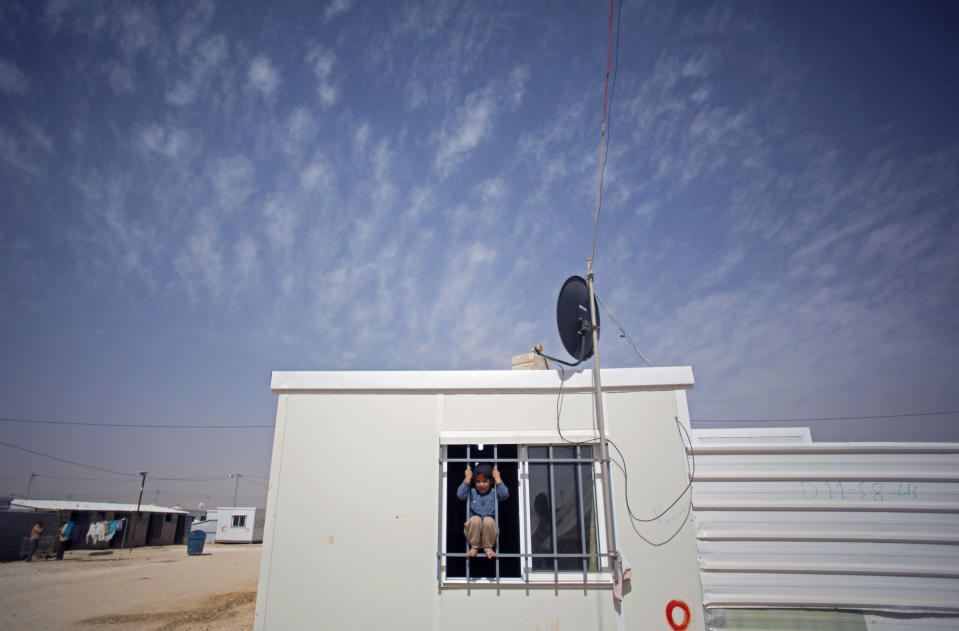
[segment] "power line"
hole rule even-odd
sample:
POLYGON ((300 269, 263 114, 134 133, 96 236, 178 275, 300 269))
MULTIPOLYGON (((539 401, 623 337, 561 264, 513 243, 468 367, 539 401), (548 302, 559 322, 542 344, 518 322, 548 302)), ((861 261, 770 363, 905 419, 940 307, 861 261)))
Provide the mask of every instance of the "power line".
MULTIPOLYGON (((33 474, 38 478, 76 481, 121 482, 126 483, 130 481, 126 479, 110 478, 95 478, 72 476, 40 474, 33 474)), ((210 482, 228 479, 228 474, 179 478, 169 477, 151 477, 151 480, 183 482, 210 482)), ((20 474, 22 475, 6 476, 0 477, 0 480, 11 479, 20 479, 29 477, 30 474, 20 474)), ((257 476, 242 474, 244 478, 250 478, 268 480, 267 476, 257 476)))
POLYGON ((90 478, 67 476, 58 476, 52 475, 36 474, 36 478, 49 479, 54 479, 76 481, 97 481, 114 482, 129 483, 131 480, 119 478, 90 478))
MULTIPOLYGON (((27 448, 0 440, 0 444, 8 447, 53 460, 81 467, 104 472, 136 478, 138 474, 114 470, 102 467, 82 463, 62 458, 27 448)), ((163 477, 155 476, 151 478, 152 480, 165 481, 203 482, 210 482, 225 479, 226 475, 216 475, 214 476, 169 477, 163 477)))
POLYGON ((950 415, 959 415, 959 410, 954 410, 950 411, 942 411, 907 413, 882 415, 873 415, 830 417, 788 418, 722 419, 691 419, 692 422, 703 423, 750 423, 773 422, 805 422, 828 421, 865 420, 939 416, 950 415))
POLYGON ((8 447, 57 461, 85 468, 119 475, 130 476, 135 478, 138 474, 113 470, 86 464, 62 458, 26 448, 0 440, 0 444, 8 447))
POLYGON ((70 421, 11 417, 0 417, 0 421, 9 422, 74 426, 115 427, 145 429, 213 429, 217 430, 226 429, 259 429, 274 428, 274 425, 187 425, 163 424, 140 424, 70 421))

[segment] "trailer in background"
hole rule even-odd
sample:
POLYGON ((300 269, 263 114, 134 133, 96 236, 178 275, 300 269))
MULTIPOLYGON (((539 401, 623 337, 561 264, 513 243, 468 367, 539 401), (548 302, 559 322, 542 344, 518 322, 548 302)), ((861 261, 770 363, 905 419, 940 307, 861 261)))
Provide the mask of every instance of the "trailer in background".
POLYGON ((216 512, 217 520, 215 542, 220 543, 259 543, 263 541, 263 533, 265 518, 265 509, 252 507, 218 507, 216 512))

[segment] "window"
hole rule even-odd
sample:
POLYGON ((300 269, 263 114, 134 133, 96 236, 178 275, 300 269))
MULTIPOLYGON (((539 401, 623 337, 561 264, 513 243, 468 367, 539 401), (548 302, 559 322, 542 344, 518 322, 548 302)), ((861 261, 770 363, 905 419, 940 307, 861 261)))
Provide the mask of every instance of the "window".
POLYGON ((232 515, 232 527, 245 527, 246 515, 232 515))
POLYGON ((437 579, 449 583, 471 582, 582 583, 608 581, 608 559, 601 554, 607 550, 602 522, 602 494, 597 456, 599 447, 591 445, 549 444, 537 445, 473 445, 444 445, 440 451, 441 483, 441 523, 438 535, 437 579), (455 495, 467 463, 496 462, 510 493, 509 499, 498 504, 496 518, 499 528, 496 557, 491 562, 481 554, 467 562, 466 553, 468 547, 463 534, 467 508, 455 495))
POLYGON ((172 514, 165 514, 165 516, 164 521, 168 522, 172 521, 172 514))

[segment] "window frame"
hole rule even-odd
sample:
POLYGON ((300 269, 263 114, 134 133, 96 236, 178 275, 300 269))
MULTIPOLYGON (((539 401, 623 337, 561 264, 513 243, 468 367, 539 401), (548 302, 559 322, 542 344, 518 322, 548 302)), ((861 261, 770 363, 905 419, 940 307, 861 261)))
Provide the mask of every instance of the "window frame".
POLYGON ((245 523, 247 515, 243 514, 232 514, 232 526, 230 527, 237 528, 245 528, 245 523))
MULTIPOLYGON (((437 558, 437 579, 441 587, 473 586, 490 585, 494 586, 551 587, 562 585, 585 587, 610 587, 613 578, 605 529, 605 495, 603 488, 598 444, 588 439, 580 442, 563 441, 559 436, 538 437, 534 440, 511 442, 519 437, 496 438, 489 436, 467 441, 460 437, 443 440, 442 436, 439 447, 439 460, 437 558), (465 553, 447 553, 448 484, 460 484, 449 477, 452 463, 454 472, 473 457, 449 459, 447 447, 457 445, 471 446, 476 444, 513 445, 517 448, 517 459, 493 459, 499 461, 515 461, 517 465, 516 489, 510 489, 510 498, 518 500, 520 577, 500 577, 497 564, 496 578, 476 577, 448 577, 446 557, 465 555, 465 553), (532 504, 530 494, 530 464, 577 464, 591 463, 591 473, 597 553, 572 554, 572 558, 585 559, 596 558, 598 570, 561 570, 555 562, 552 570, 533 570, 534 558, 556 559, 558 553, 533 553, 532 548, 532 504), (580 453, 576 458, 553 457, 550 449, 546 459, 529 459, 529 449, 536 447, 577 447, 591 449, 591 458, 580 453)), ((551 500, 550 511, 555 532, 556 504, 551 500)), ((583 507, 583 494, 577 486, 578 502, 583 507)), ((581 528, 587 525, 581 520, 581 528)))

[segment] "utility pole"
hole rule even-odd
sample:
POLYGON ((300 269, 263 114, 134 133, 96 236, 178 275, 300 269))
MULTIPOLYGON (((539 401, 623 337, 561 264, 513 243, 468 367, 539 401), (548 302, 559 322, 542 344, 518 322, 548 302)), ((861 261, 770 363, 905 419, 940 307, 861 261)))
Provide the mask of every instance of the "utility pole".
MULTIPOLYGON (((137 507, 136 514, 133 525, 133 532, 131 536, 131 553, 133 548, 135 545, 135 538, 137 527, 140 517, 140 511, 145 483, 146 477, 148 473, 147 471, 139 471, 137 472, 141 477, 141 482, 137 507)), ((125 543, 126 534, 125 534, 128 529, 124 529, 124 541, 125 543)), ((123 541, 121 544, 121 555, 123 548, 123 541)))
POLYGON ((232 506, 236 507, 238 489, 238 485, 241 474, 237 473, 232 473, 228 476, 231 478, 236 478, 235 489, 234 497, 232 506))
POLYGON ((27 488, 26 493, 25 499, 29 499, 33 480, 37 475, 38 474, 32 473, 31 473, 27 488))

